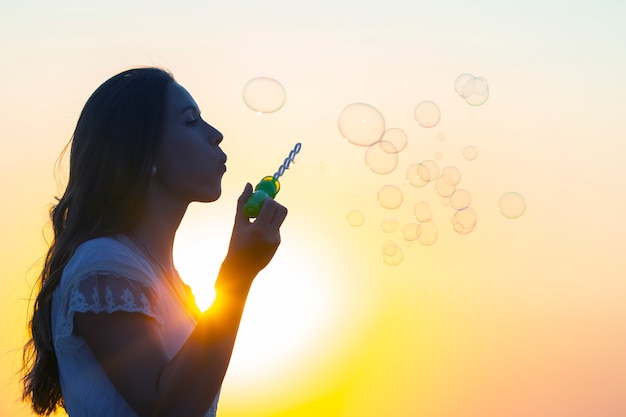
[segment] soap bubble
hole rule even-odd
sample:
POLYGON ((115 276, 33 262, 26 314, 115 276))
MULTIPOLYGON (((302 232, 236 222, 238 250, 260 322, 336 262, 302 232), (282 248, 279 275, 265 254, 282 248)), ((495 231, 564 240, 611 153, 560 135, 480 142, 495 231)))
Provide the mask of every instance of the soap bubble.
POLYGON ((431 182, 435 181, 439 177, 440 171, 439 165, 435 161, 431 160, 424 160, 418 164, 417 169, 418 174, 424 181, 431 182))
POLYGON ((369 146, 365 154, 365 163, 369 169, 378 174, 387 174, 393 171, 397 166, 399 159, 395 146, 391 143, 384 140, 381 140, 369 146))
POLYGON ((519 217, 525 213, 526 207, 526 203, 524 197, 520 194, 516 192, 507 192, 500 197, 498 206, 501 214, 510 219, 514 219, 519 217))
POLYGON ((469 161, 472 161, 476 159, 478 155, 478 153, 477 149, 473 146, 469 145, 470 146, 466 146, 463 150, 463 158, 469 161))
POLYGON ((419 103, 416 107, 414 111, 414 117, 420 126, 427 128, 435 127, 439 122, 441 117, 441 112, 437 104, 431 101, 427 100, 419 103))
POLYGON ((243 91, 243 99, 246 105, 251 109, 255 111, 259 114, 276 112, 285 104, 286 98, 286 92, 281 83, 271 78, 265 77, 257 77, 248 81, 245 85, 243 91))
POLYGON ((414 223, 407 223, 403 228, 403 229, 402 233, 405 240, 406 241, 413 241, 417 239, 421 234, 421 225, 418 223, 412 222, 414 223))
POLYGON ((420 169, 421 171, 420 163, 414 163, 409 166, 407 170, 406 175, 407 180, 412 186, 417 187, 422 187, 428 183, 428 180, 424 180, 420 175, 420 169))
POLYGON ((453 228, 457 233, 462 234, 467 234, 473 231, 475 227, 477 219, 476 212, 470 207, 461 210, 457 210, 451 217, 450 222, 453 228))
POLYGON ((459 183, 461 179, 461 174, 457 167, 451 166, 446 166, 442 171, 440 177, 442 181, 449 185, 455 186, 459 183))
POLYGON ((397 187, 393 185, 385 185, 378 190, 377 197, 378 201, 383 208, 390 209, 396 209, 402 204, 403 200, 403 195, 401 190, 397 187))
POLYGON ((477 77, 471 74, 466 73, 459 75, 455 81, 455 92, 467 103, 471 105, 476 106, 483 104, 489 98, 489 86, 487 80, 482 77, 477 77))
POLYGON ((471 203, 471 196, 468 190, 462 189, 456 189, 454 193, 450 197, 450 204, 453 208, 457 210, 461 210, 467 208, 471 203))
POLYGON ((352 103, 344 108, 339 116, 338 125, 339 130, 342 136, 351 143, 358 146, 369 146, 379 141, 385 130, 385 121, 383 116, 377 109, 370 105, 365 103, 352 103))
POLYGON ((488 99, 489 95, 489 91, 488 82, 482 77, 476 77, 467 83, 464 88, 464 96, 465 102, 471 105, 476 106, 481 105, 488 99))
POLYGON ((392 217, 393 218, 387 218, 382 220, 381 226, 382 230, 386 233, 391 233, 393 232, 397 229, 398 225, 398 221, 397 219, 392 217))
POLYGON ((419 201, 421 202, 416 203, 413 210, 415 218, 420 222, 425 222, 431 220, 432 216, 432 211, 428 202, 424 201, 419 201))
POLYGON ((450 197, 456 190, 456 185, 450 184, 447 180, 446 182, 446 177, 442 176, 436 180, 435 185, 435 189, 438 195, 442 197, 450 197))
POLYGON ((382 136, 381 140, 389 143, 393 145, 393 148, 389 147, 385 150, 389 151, 394 150, 392 151, 396 153, 404 150, 407 145, 408 139, 407 135, 402 129, 396 128, 390 128, 385 131, 382 136))
POLYGON ((464 93, 464 88, 466 84, 474 78, 473 74, 465 73, 458 76, 455 81, 455 91, 461 98, 465 98, 464 93))
POLYGON ((364 222, 364 217, 361 211, 357 210, 353 210, 348 213, 346 218, 348 222, 351 226, 356 227, 361 226, 364 222))
POLYGON ((401 263, 403 259, 403 255, 402 250, 394 241, 388 241, 383 244, 382 257, 383 261, 388 265, 392 266, 396 266, 401 263))

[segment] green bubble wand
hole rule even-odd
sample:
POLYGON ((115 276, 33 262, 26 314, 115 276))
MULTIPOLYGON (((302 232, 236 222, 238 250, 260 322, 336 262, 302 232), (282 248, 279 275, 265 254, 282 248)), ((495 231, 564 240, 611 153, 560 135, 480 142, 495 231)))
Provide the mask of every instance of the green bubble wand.
POLYGON ((280 189, 280 185, 278 178, 284 174, 285 170, 289 169, 291 163, 295 161, 295 156, 301 151, 301 144, 299 141, 290 152, 273 176, 265 176, 255 187, 255 191, 248 199, 244 207, 244 214, 249 218, 253 218, 257 217, 264 202, 267 198, 274 198, 280 189))

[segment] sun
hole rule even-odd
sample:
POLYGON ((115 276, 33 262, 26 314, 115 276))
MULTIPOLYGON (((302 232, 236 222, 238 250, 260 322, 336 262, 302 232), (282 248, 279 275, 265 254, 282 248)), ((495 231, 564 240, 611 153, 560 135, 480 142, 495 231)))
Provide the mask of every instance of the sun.
POLYGON ((201 311, 205 311, 213 302, 215 297, 214 282, 220 265, 212 265, 209 263, 213 259, 207 259, 205 245, 196 241, 183 238, 181 243, 177 243, 174 253, 175 263, 177 269, 184 282, 191 287, 197 304, 201 311))
MULTIPOLYGON (((294 404, 302 403, 337 392, 353 372, 345 368, 353 359, 366 327, 367 317, 360 317, 364 324, 347 323, 355 317, 351 312, 359 310, 353 288, 348 288, 346 280, 336 279, 346 274, 338 272, 342 259, 324 255, 320 237, 315 237, 320 231, 285 229, 282 234, 283 242, 272 261, 256 278, 249 294, 227 375, 227 389, 224 395, 246 395, 246 407, 271 407, 271 403, 287 406, 290 402, 294 404)), ((221 261, 225 254, 223 237, 230 230, 215 232, 212 237, 200 236, 197 228, 186 227, 178 237, 175 253, 176 264, 182 277, 192 287, 200 309, 206 309, 211 305, 214 295, 213 285, 221 261)))
MULTIPOLYGON (((301 245, 282 245, 268 266, 256 277, 248 297, 237 340, 236 350, 234 356, 246 370, 248 378, 252 369, 263 373, 263 366, 274 369, 290 357, 300 355, 320 337, 324 327, 330 323, 333 311, 337 307, 333 302, 333 291, 327 287, 327 280, 319 278, 328 274, 316 268, 316 262, 305 257, 307 253, 314 253, 314 250, 303 250, 301 245)), ((178 271, 186 283, 191 286, 198 305, 202 311, 210 307, 215 297, 214 282, 224 255, 216 248, 224 243, 211 242, 205 237, 196 236, 188 232, 178 238, 175 251, 175 260, 178 271)))
MULTIPOLYGON (((361 281, 370 274, 368 262, 363 262, 362 239, 346 238, 341 231, 349 227, 339 215, 313 222, 294 221, 281 229, 282 243, 269 265, 256 276, 249 294, 224 384, 221 398, 241 415, 270 410, 297 408, 303 405, 339 398, 349 393, 362 371, 362 359, 368 355, 373 323, 377 322, 381 294, 368 290, 369 286, 361 281)), ((204 310, 211 305, 215 296, 214 284, 220 265, 226 253, 232 225, 227 222, 215 222, 215 210, 192 206, 178 232, 174 249, 174 261, 182 277, 192 288, 199 307, 204 310)), ((330 410, 336 406, 329 403, 330 410)))

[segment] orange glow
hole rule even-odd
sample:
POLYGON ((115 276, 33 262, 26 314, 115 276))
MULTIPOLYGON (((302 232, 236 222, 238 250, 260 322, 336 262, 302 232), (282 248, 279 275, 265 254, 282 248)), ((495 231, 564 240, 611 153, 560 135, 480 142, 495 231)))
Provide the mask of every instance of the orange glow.
POLYGON ((223 147, 228 156, 222 196, 216 203, 191 205, 177 236, 174 256, 180 275, 191 285, 201 308, 213 301, 213 283, 228 245, 236 201, 244 186, 273 173, 296 142, 303 144, 294 164, 284 173, 278 198, 289 210, 276 258, 254 281, 217 413, 221 417, 374 417, 433 417, 624 416, 626 376, 626 265, 623 260, 626 204, 626 118, 622 117, 626 90, 626 34, 624 2, 573 4, 561 2, 488 2, 479 6, 457 0, 429 3, 393 1, 383 3, 318 2, 305 13, 297 2, 193 3, 174 9, 158 2, 126 2, 123 15, 107 2, 8 2, 0 7, 1 59, 0 139, 2 206, 0 220, 0 329, 0 416, 32 416, 21 402, 17 378, 27 319, 27 300, 46 246, 42 236, 48 209, 59 189, 53 176, 55 159, 69 139, 86 98, 107 77, 134 65, 164 65, 192 93, 206 120, 224 133, 223 147), (363 103, 380 111, 376 133, 398 128, 403 134, 369 152, 361 141, 344 139, 340 131, 339 115, 350 103, 363 103), (277 111, 259 114, 243 100, 244 85, 259 76, 278 81, 285 91, 277 111), (472 91, 455 83, 464 73, 477 77, 472 91), (422 102, 436 103, 439 113, 430 108, 426 122, 416 108, 422 102), (454 217, 453 206, 469 202, 471 210, 454 217), (428 177, 437 170, 454 179, 455 184, 428 177), (503 208, 498 206, 504 196, 522 196, 503 208), (455 189, 467 190, 462 201, 451 197, 455 189))

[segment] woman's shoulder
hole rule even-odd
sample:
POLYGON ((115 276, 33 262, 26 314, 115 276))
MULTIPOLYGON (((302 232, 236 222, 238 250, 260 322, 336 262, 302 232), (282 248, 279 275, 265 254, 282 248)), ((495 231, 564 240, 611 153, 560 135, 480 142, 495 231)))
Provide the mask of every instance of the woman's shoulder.
POLYGON ((110 237, 99 237, 88 240, 80 244, 75 251, 74 256, 86 256, 101 257, 127 255, 129 248, 117 237, 112 236, 110 237))
POLYGON ((113 236, 111 237, 100 237, 88 240, 79 245, 65 267, 64 275, 82 275, 88 272, 98 271, 107 272, 116 272, 133 275, 139 274, 142 275, 149 274, 153 271, 145 259, 129 246, 122 237, 113 236))

